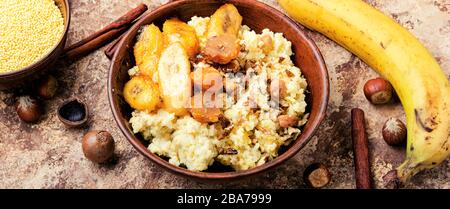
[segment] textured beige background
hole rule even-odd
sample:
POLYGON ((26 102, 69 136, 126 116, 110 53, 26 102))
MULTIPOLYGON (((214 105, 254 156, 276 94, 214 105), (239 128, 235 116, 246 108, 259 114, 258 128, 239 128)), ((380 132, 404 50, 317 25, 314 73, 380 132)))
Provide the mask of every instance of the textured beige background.
MULTIPOLYGON (((328 118, 307 146, 292 159, 277 168, 257 177, 239 182, 209 184, 196 182, 168 173, 140 155, 124 138, 116 125, 109 107, 107 96, 107 76, 109 61, 100 50, 75 63, 60 63, 55 67, 61 87, 56 98, 46 103, 46 115, 38 124, 32 125, 21 123, 15 113, 14 109, 5 102, 13 94, 6 92, 0 92, 0 188, 7 188, 300 188, 304 187, 302 172, 307 165, 313 162, 323 162, 330 167, 333 178, 328 188, 354 188, 354 172, 351 145, 349 110, 354 107, 359 107, 365 110, 368 119, 370 147, 374 180, 377 186, 381 188, 380 179, 386 172, 400 163, 404 157, 403 148, 393 148, 386 145, 381 137, 380 130, 385 119, 389 116, 404 118, 402 109, 400 104, 376 107, 369 105, 362 94, 362 86, 367 79, 375 77, 376 73, 355 57, 331 41, 316 33, 308 32, 309 36, 314 39, 322 52, 329 70, 331 86, 331 96, 327 114, 328 118), (81 136, 90 129, 104 129, 109 131, 115 136, 118 159, 117 164, 104 166, 94 164, 84 158, 81 149, 81 136), (58 120, 55 114, 57 106, 74 95, 86 101, 91 111, 89 128, 67 130, 58 120)), ((417 36, 436 57, 448 76, 450 72, 450 2, 446 0, 366 0, 371 4, 394 18, 417 36)), ((99 29, 142 1, 142 0, 71 0, 72 18, 68 43, 72 43, 99 29)), ((416 176, 407 187, 413 188, 450 188, 450 163, 448 159, 441 166, 416 176)), ((152 10, 165 1, 143 0, 152 10)), ((279 9, 274 0, 264 0, 263 1, 279 9)))

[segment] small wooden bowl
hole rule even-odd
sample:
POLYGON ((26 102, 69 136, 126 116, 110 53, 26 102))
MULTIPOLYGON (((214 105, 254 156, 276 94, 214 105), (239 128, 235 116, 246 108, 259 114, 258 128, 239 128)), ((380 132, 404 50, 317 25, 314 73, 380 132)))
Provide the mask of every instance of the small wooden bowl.
POLYGON ((310 118, 302 129, 302 134, 286 148, 281 151, 279 156, 266 164, 244 171, 233 171, 225 167, 217 166, 203 172, 195 172, 170 164, 164 159, 150 152, 147 148, 148 143, 132 132, 129 122, 131 115, 132 109, 124 100, 122 93, 124 84, 130 79, 126 71, 135 65, 133 49, 140 28, 145 25, 154 23, 160 27, 166 19, 176 16, 185 22, 193 16, 209 16, 214 13, 217 8, 223 5, 224 1, 196 0, 181 0, 164 5, 146 15, 130 29, 119 44, 110 68, 108 82, 108 91, 110 103, 114 117, 124 135, 137 150, 155 163, 176 174, 200 180, 227 180, 240 178, 263 172, 280 164, 293 156, 304 147, 317 129, 325 116, 329 93, 329 84, 327 70, 320 52, 314 42, 306 36, 296 23, 280 12, 273 8, 257 1, 239 0, 225 1, 235 5, 243 17, 243 22, 258 33, 266 27, 275 32, 282 32, 286 38, 292 42, 295 55, 293 59, 296 65, 300 67, 308 83, 308 88, 307 102, 310 114, 310 118))
POLYGON ((16 87, 29 82, 38 78, 42 75, 46 73, 56 62, 62 53, 65 46, 66 41, 70 23, 70 9, 69 5, 68 0, 54 0, 56 4, 59 8, 63 16, 64 20, 64 34, 51 50, 48 54, 43 57, 29 66, 19 70, 5 73, 0 73, 0 90, 8 89, 16 87))

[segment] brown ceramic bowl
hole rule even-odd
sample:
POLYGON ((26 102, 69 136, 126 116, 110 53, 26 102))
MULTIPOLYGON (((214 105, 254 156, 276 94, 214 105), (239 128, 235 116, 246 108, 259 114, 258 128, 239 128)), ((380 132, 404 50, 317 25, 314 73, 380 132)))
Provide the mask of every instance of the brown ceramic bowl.
POLYGON ((0 90, 8 89, 12 88, 17 87, 25 83, 36 79, 43 74, 45 74, 50 68, 58 59, 63 51, 65 45, 70 22, 70 10, 68 0, 54 0, 56 4, 59 8, 63 16, 64 20, 64 25, 65 27, 63 36, 60 39, 50 51, 50 52, 43 57, 39 60, 29 66, 22 69, 10 72, 4 73, 0 73, 0 90))
POLYGON ((119 44, 118 49, 113 59, 109 73, 108 90, 110 103, 115 119, 126 138, 139 152, 157 164, 176 174, 201 180, 227 180, 240 178, 263 172, 280 164, 293 156, 304 147, 317 129, 325 116, 329 92, 329 84, 327 70, 322 57, 317 47, 292 20, 277 10, 257 1, 239 0, 225 1, 235 5, 243 17, 243 23, 259 33, 264 27, 276 32, 282 32, 286 38, 292 42, 295 55, 293 59, 296 65, 300 67, 309 85, 309 93, 307 99, 310 115, 309 120, 303 128, 302 132, 295 141, 281 151, 279 157, 263 165, 244 171, 234 171, 219 165, 214 165, 208 170, 201 172, 195 172, 170 164, 164 159, 150 152, 147 148, 148 143, 143 140, 139 135, 134 135, 128 122, 131 116, 132 109, 124 100, 122 93, 124 84, 130 79, 126 71, 136 64, 133 57, 133 47, 141 26, 153 23, 159 26, 168 18, 176 16, 185 21, 194 16, 210 16, 220 6, 225 2, 205 0, 181 0, 164 5, 146 15, 132 27, 119 44))

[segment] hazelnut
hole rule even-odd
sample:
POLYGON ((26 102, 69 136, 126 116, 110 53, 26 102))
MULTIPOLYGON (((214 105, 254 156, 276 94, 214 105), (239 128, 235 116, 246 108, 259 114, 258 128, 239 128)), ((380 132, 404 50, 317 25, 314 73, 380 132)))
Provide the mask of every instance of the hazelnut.
POLYGON ((320 163, 315 163, 310 165, 305 169, 303 177, 304 180, 307 185, 314 188, 320 188, 326 186, 331 180, 331 175, 327 168, 324 164, 320 163))
POLYGON ((82 143, 82 149, 84 154, 86 158, 94 162, 99 163, 103 163, 107 161, 112 158, 114 153, 115 147, 115 143, 113 138, 109 132, 105 131, 90 131, 83 136, 82 143))
POLYGON ((36 88, 37 94, 40 98, 45 99, 50 99, 54 97, 58 88, 58 83, 55 77, 51 75, 48 76, 38 81, 38 84, 36 88))
POLYGON ((264 54, 268 55, 274 48, 274 44, 272 39, 270 35, 266 34, 262 36, 261 35, 261 40, 262 44, 261 48, 264 54))
POLYGON ((278 121, 280 125, 281 126, 279 127, 286 128, 297 125, 299 120, 298 119, 297 117, 286 115, 282 115, 278 116, 278 121))
POLYGON ((406 127, 404 123, 398 119, 394 118, 389 118, 385 123, 382 129, 383 140, 384 139, 388 145, 394 146, 403 145, 406 141, 407 131, 406 127))
POLYGON ((36 99, 30 96, 20 96, 16 101, 15 105, 16 111, 20 119, 24 121, 24 122, 31 123, 37 122, 41 116, 43 112, 40 102, 36 99))
POLYGON ((287 92, 287 88, 286 85, 284 81, 280 79, 275 79, 277 80, 272 80, 269 86, 269 92, 272 98, 278 100, 282 99, 286 96, 287 92))
POLYGON ((238 153, 238 151, 236 149, 232 148, 222 148, 219 150, 219 154, 222 155, 237 155, 238 153))
POLYGON ((211 89, 212 90, 219 90, 223 88, 223 77, 221 73, 216 69, 212 67, 204 67, 206 68, 201 68, 196 70, 190 74, 191 80, 192 78, 193 84, 197 87, 201 87, 201 89, 206 91, 207 90, 211 89))
POLYGON ((229 72, 231 69, 231 72, 236 73, 240 71, 241 70, 241 66, 239 62, 240 61, 234 60, 231 61, 231 62, 226 65, 227 70, 228 68, 227 72, 229 72))
POLYGON ((373 104, 385 104, 391 101, 391 100, 393 96, 393 88, 391 84, 389 82, 382 78, 375 78, 377 79, 372 79, 366 82, 364 86, 364 93, 366 98, 373 104))

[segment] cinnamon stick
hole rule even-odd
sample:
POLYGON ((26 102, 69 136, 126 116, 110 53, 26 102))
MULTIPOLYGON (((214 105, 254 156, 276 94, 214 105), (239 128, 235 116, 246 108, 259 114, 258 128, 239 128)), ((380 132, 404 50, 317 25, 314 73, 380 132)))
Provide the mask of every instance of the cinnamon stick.
POLYGON ((364 112, 360 108, 355 108, 351 110, 352 126, 352 135, 353 145, 354 159, 355 169, 356 189, 371 189, 370 172, 370 166, 369 159, 368 144, 366 132, 364 112))
POLYGON ((103 46, 108 43, 113 39, 118 37, 119 36, 129 28, 125 25, 124 27, 116 29, 111 30, 82 45, 79 46, 68 51, 64 54, 65 58, 69 59, 70 60, 74 60, 84 56, 88 54, 102 46, 103 46))
POLYGON ((109 44, 107 46, 105 50, 104 51, 105 55, 111 60, 113 57, 117 49, 118 45, 118 44, 122 39, 126 33, 125 33, 120 36, 120 37, 113 41, 109 44))
POLYGON ((71 60, 76 59, 89 53, 103 46, 107 43, 116 38, 123 33, 130 27, 134 20, 141 16, 149 8, 144 4, 140 4, 135 8, 129 11, 124 15, 107 26, 84 39, 64 49, 64 56, 71 60))

